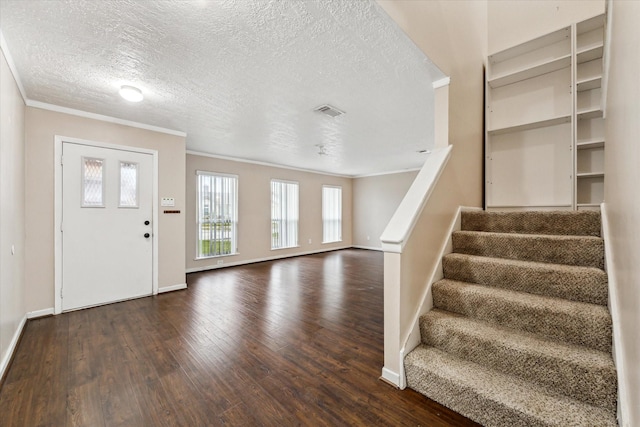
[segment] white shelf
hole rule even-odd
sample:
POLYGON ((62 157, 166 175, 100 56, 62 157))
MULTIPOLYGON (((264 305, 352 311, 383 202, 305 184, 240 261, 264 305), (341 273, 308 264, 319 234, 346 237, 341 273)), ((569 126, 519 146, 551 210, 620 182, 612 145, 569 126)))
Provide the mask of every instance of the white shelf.
POLYGON ((571 55, 569 54, 564 56, 536 64, 492 78, 489 82, 490 87, 497 88, 535 77, 553 72, 571 66, 571 55))
POLYGON ((486 77, 486 126, 485 201, 488 210, 568 209, 598 210, 604 197, 605 132, 602 107, 603 59, 605 40, 605 15, 601 14, 489 56, 486 77))
POLYGON ((588 78, 577 81, 577 90, 578 92, 600 88, 602 85, 602 75, 588 78))
POLYGON ((587 173, 578 173, 576 174, 577 178, 599 178, 604 177, 604 172, 589 172, 587 173))
POLYGON ((491 55, 489 57, 489 63, 494 64, 504 62, 517 57, 523 56, 530 53, 569 39, 571 34, 570 31, 570 27, 565 27, 565 28, 543 36, 491 55))
POLYGON ((576 57, 577 64, 580 64, 592 61, 593 60, 599 59, 603 57, 603 49, 604 47, 602 42, 600 44, 594 47, 590 47, 586 49, 580 50, 577 51, 577 59, 576 57))
POLYGON ((578 120, 582 120, 603 117, 603 113, 601 109, 599 107, 595 108, 584 110, 577 111, 577 114, 578 120))
POLYGON ((501 128, 493 129, 488 131, 489 135, 498 135, 507 133, 518 132, 534 129, 553 126, 560 124, 568 123, 572 120, 570 115, 566 115, 557 117, 533 122, 523 123, 501 128))
POLYGON ((587 149, 599 148, 603 148, 605 143, 604 139, 592 139, 594 140, 577 141, 576 143, 576 147, 578 150, 587 149))

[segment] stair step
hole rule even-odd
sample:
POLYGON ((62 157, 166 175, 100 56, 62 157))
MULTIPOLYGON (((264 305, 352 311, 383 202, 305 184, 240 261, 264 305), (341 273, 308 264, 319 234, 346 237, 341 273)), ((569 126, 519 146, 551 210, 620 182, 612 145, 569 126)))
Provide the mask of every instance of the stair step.
POLYGON ((607 275, 603 270, 596 268, 505 259, 453 253, 445 256, 443 260, 444 277, 453 280, 474 283, 541 295, 556 297, 576 301, 603 305, 607 305, 608 295, 607 275))
POLYGON ((457 231, 452 234, 453 244, 453 252, 473 255, 559 264, 574 265, 604 269, 604 246, 603 241, 600 237, 585 236, 534 235, 468 231, 457 231))
POLYGON ((568 235, 601 236, 601 223, 600 212, 592 211, 565 211, 527 212, 463 211, 461 221, 462 230, 491 232, 554 235, 568 235))
POLYGON ((431 347, 421 345, 407 355, 405 362, 407 380, 409 387, 446 406, 488 427, 525 426, 597 426, 602 427, 617 426, 615 412, 583 403, 557 394, 553 394, 526 381, 482 367, 472 362, 463 360, 431 347))
POLYGON ((610 352, 612 331, 611 319, 607 308, 599 305, 576 302, 503 289, 444 279, 433 284, 432 290, 434 307, 492 323, 544 336, 556 340, 589 347, 601 351, 610 352))
POLYGON ((493 325, 441 310, 435 309, 420 318, 420 328, 423 343, 461 358, 501 372, 505 374, 512 375, 595 406, 601 406, 611 410, 616 410, 617 377, 612 358, 609 354, 584 347, 550 341, 531 334, 493 325))

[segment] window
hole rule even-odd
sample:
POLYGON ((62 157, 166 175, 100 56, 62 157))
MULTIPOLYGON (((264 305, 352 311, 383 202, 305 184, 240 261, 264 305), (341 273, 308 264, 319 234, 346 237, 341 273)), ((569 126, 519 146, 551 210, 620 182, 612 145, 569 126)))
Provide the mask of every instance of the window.
POLYGON ((323 186, 322 191, 322 209, 323 231, 323 243, 338 242, 342 240, 342 191, 341 187, 327 186, 323 186))
POLYGON ((197 171, 198 181, 197 201, 198 205, 197 230, 198 234, 197 245, 197 258, 205 258, 233 254, 237 252, 237 176, 197 171))
POLYGON ((120 188, 119 207, 136 208, 138 207, 138 164, 130 162, 120 162, 120 188))
POLYGON ((298 191, 298 183, 275 180, 271 180, 271 215, 272 219, 271 238, 271 245, 272 249, 276 249, 294 247, 298 245, 298 228, 299 214, 298 191))
POLYGON ((104 207, 104 182, 103 178, 104 174, 104 159, 88 158, 82 157, 82 207, 104 207))

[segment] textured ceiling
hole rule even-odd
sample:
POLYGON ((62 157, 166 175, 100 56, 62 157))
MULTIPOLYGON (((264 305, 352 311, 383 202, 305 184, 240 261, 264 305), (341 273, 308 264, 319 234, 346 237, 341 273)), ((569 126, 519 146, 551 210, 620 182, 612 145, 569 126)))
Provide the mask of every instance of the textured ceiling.
POLYGON ((445 77, 374 2, 367 0, 306 1, 292 0, 96 1, 69 1, 0 0, 0 26, 28 99, 185 132, 189 150, 347 175, 360 175, 420 167, 426 158, 415 151, 433 147, 433 82, 445 77), (145 101, 132 105, 118 96, 118 88, 127 83, 143 90, 145 101), (326 102, 347 113, 334 119, 312 110, 326 102))

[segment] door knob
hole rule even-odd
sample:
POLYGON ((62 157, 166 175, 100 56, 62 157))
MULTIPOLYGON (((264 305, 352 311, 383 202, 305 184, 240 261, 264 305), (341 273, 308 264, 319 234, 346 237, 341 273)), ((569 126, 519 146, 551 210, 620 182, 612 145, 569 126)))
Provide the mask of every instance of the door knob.
POLYGON ((149 238, 150 236, 150 234, 149 233, 145 233, 144 236, 145 238, 149 238))
POLYGON ((150 221, 146 220, 145 222, 144 220, 144 225, 149 225, 150 223, 150 221))

